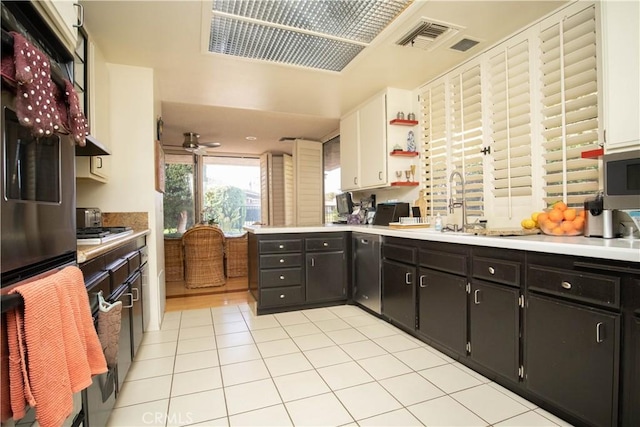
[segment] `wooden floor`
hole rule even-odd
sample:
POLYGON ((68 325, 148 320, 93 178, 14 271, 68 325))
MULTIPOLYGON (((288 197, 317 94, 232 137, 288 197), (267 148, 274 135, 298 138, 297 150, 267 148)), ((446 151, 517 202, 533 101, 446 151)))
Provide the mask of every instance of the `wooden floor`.
POLYGON ((255 301, 248 291, 248 278, 246 277, 229 278, 224 286, 205 288, 187 289, 184 285, 184 281, 166 282, 166 311, 175 311, 241 304, 246 303, 250 304, 255 301))

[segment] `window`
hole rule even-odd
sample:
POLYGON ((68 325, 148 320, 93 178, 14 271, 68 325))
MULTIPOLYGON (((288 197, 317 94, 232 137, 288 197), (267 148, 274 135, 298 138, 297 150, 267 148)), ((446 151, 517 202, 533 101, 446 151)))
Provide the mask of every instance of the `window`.
POLYGON ((456 198, 457 187, 449 188, 449 175, 456 170, 465 175, 468 216, 484 215, 487 210, 492 218, 511 220, 561 200, 572 206, 581 206, 585 198, 598 190, 600 177, 597 160, 581 158, 581 152, 598 148, 598 103, 596 15, 594 6, 574 3, 548 18, 503 42, 420 89, 423 153, 423 180, 426 190, 429 215, 447 214, 448 191, 456 198))
POLYGON ((194 176, 195 169, 192 155, 185 155, 165 154, 165 180, 164 207, 164 234, 181 234, 196 223, 195 211, 194 184, 195 183, 194 176))
POLYGON ((340 153, 340 137, 337 136, 323 144, 324 183, 324 221, 328 224, 338 220, 335 195, 341 192, 340 188, 341 184, 340 153))
POLYGON ((217 224, 227 235, 242 234, 244 226, 260 221, 260 162, 258 158, 217 157, 210 156, 202 156, 203 170, 203 182, 202 221, 217 224))

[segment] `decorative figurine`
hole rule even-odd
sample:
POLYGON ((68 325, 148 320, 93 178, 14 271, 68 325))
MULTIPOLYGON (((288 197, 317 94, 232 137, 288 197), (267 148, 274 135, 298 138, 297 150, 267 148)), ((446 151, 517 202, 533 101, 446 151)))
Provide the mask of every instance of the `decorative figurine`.
POLYGON ((414 133, 413 131, 409 131, 407 137, 407 151, 411 152, 415 152, 417 150, 415 142, 415 138, 414 133))

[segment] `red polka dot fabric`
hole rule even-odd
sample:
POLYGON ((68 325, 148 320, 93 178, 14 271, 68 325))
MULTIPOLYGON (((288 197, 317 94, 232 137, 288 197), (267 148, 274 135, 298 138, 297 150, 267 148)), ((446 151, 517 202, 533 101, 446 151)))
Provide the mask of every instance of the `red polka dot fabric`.
POLYGON ((59 90, 51 78, 50 61, 48 57, 30 43, 20 33, 12 32, 14 40, 15 81, 17 81, 16 106, 18 119, 22 125, 31 129, 32 134, 36 137, 45 137, 65 130, 71 133, 75 142, 79 145, 84 146, 86 136, 89 132, 88 124, 80 106, 77 94, 69 81, 65 80, 65 85, 63 98, 65 103, 60 103, 56 100, 59 90), (68 114, 64 114, 69 122, 63 123, 60 110, 61 106, 68 109, 68 114))

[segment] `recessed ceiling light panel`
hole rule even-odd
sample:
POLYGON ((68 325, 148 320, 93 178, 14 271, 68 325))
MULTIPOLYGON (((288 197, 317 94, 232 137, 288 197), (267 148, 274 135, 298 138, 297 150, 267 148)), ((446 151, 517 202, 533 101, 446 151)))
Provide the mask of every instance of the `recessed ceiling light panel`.
POLYGON ((334 71, 340 71, 407 7, 414 0, 277 0, 214 0, 209 47, 210 52, 334 71))

